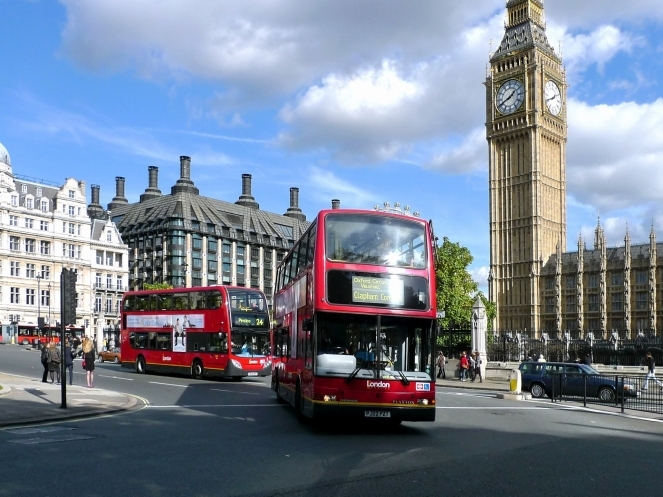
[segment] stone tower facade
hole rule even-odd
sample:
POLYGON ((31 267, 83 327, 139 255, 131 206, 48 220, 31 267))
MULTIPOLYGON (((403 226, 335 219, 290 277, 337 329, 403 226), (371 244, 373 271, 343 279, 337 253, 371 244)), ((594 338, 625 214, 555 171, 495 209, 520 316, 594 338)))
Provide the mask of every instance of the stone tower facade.
MULTIPOLYGON (((486 129, 489 152, 490 261, 489 299, 497 304, 496 329, 512 329, 527 330, 533 336, 539 336, 543 328, 541 271, 551 257, 557 259, 566 246, 566 149, 567 131, 566 108, 566 80, 561 58, 547 41, 543 0, 508 0, 504 37, 498 49, 492 54, 486 82, 486 129)), ((554 305, 558 310, 562 304, 558 299, 554 305)))

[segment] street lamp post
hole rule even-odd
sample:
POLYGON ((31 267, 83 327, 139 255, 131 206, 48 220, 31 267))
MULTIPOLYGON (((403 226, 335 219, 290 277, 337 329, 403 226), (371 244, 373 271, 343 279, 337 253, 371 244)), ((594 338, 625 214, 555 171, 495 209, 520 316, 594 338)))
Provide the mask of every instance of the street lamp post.
POLYGON ((51 284, 49 281, 48 286, 48 316, 49 330, 50 330, 51 325, 50 321, 51 319, 51 305, 50 294, 51 288, 51 284))
POLYGON ((37 341, 39 341, 40 340, 39 335, 40 337, 42 332, 41 313, 41 308, 40 310, 41 304, 40 283, 42 277, 39 273, 36 277, 37 281, 38 289, 37 295, 38 303, 38 336, 37 341))

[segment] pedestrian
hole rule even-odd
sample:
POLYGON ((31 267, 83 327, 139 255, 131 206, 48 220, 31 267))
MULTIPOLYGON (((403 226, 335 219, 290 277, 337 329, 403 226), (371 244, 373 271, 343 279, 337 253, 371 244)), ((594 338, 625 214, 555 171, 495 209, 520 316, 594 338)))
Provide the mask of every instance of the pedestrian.
POLYGON ((459 361, 460 377, 460 381, 465 381, 466 379, 467 372, 469 367, 469 362, 465 351, 463 351, 461 355, 460 362, 459 361))
POLYGON ((585 356, 583 360, 583 364, 587 365, 591 365, 592 361, 591 362, 591 358, 589 351, 585 356))
POLYGON ((59 349, 54 342, 50 342, 48 349, 48 358, 50 378, 51 378, 51 383, 55 383, 60 384, 60 369, 61 357, 59 349), (57 377, 57 383, 55 380, 57 377))
POLYGON ((478 375, 481 384, 483 382, 482 377, 481 368, 482 360, 478 351, 474 354, 475 359, 474 360, 475 364, 474 369, 474 377, 472 381, 476 381, 475 380, 478 375))
POLYGON ((546 362, 546 360, 543 354, 541 352, 538 357, 538 362, 546 362))
POLYGON ((85 338, 82 345, 83 359, 84 369, 86 370, 87 382, 87 388, 94 388, 94 377, 93 373, 95 368, 95 361, 96 357, 93 342, 89 338, 85 338))
POLYGON ((475 382, 475 360, 473 355, 471 352, 467 355, 469 363, 468 372, 471 382, 475 382))
MULTIPOLYGON (((73 369, 74 361, 73 361, 75 354, 72 350, 69 340, 65 340, 65 366, 68 371, 69 375, 69 385, 73 385, 73 369)), ((66 380, 66 376, 64 379, 66 380)))
POLYGON ((444 379, 446 378, 445 367, 446 359, 443 353, 443 351, 439 351, 436 365, 438 366, 438 371, 437 378, 441 378, 444 379))
POLYGON ((648 382, 653 379, 659 386, 661 391, 663 391, 663 383, 655 377, 655 362, 650 351, 647 351, 645 359, 645 365, 647 366, 648 370, 647 374, 645 378, 643 387, 641 391, 646 391, 648 388, 648 382))
POLYGON ((47 383, 47 380, 49 371, 48 354, 48 348, 47 343, 41 343, 41 362, 44 369, 42 377, 42 382, 47 383))

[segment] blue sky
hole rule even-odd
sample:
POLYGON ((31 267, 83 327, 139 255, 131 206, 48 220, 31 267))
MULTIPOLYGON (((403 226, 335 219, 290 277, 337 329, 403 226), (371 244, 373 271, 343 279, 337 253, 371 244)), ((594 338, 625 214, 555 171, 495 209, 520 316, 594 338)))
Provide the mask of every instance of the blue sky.
MULTIPOLYGON (((179 155, 192 156, 192 179, 204 195, 235 202, 241 193, 241 173, 253 174, 252 193, 263 209, 284 214, 289 204, 289 187, 300 187, 300 206, 310 218, 337 197, 343 207, 371 208, 377 203, 398 201, 434 221, 436 233, 468 247, 476 258, 471 271, 484 289, 489 261, 487 150, 485 138, 485 72, 491 46, 497 48, 503 33, 506 0, 459 1, 333 0, 324 1, 136 0, 0 0, 2 27, 0 94, 0 142, 10 151, 14 173, 62 183, 67 176, 101 186, 102 205, 114 197, 116 176, 125 176, 128 200, 135 202, 147 186, 148 166, 159 166, 159 187, 166 194, 179 176, 179 155)), ((663 11, 658 0, 627 2, 620 0, 549 0, 545 3, 548 40, 564 57, 568 84, 567 208, 568 250, 574 250, 580 232, 591 249, 598 212, 611 245, 622 244, 627 224, 633 242, 646 242, 652 222, 663 240, 663 11)))

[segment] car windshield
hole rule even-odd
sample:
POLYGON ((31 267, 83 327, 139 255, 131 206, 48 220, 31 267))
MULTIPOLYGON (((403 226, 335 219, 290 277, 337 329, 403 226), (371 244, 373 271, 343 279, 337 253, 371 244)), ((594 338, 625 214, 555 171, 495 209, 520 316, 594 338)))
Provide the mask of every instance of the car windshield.
POLYGON ((601 374, 599 372, 592 367, 588 365, 585 365, 583 369, 588 374, 597 375, 601 374))

